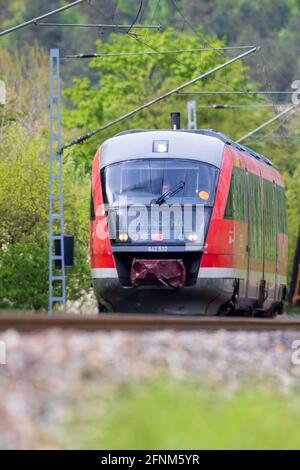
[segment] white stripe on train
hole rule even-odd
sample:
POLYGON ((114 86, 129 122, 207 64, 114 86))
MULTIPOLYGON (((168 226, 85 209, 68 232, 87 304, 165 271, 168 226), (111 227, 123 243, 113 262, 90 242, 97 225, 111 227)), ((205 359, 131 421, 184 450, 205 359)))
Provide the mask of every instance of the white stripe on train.
MULTIPOLYGON (((209 278, 218 279, 224 278, 231 279, 239 278, 240 279, 246 279, 247 275, 247 270, 240 270, 232 268, 218 268, 214 267, 212 268, 201 268, 199 271, 198 278, 202 278, 209 279, 209 278)), ((91 271, 92 278, 96 279, 109 278, 118 278, 118 276, 116 268, 92 268, 91 271)), ((250 271, 250 281, 261 281, 261 272, 254 271, 250 271)), ((265 273, 266 280, 270 282, 275 281, 275 274, 271 273, 265 273)), ((279 284, 286 284, 286 277, 279 275, 277 277, 279 284)))
POLYGON ((93 279, 112 278, 118 278, 118 276, 116 268, 92 268, 91 270, 91 274, 93 279))

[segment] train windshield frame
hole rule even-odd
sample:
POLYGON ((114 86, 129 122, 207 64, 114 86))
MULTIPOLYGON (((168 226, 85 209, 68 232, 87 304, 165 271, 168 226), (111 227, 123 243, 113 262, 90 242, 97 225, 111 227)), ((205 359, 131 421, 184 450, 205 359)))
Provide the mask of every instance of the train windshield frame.
POLYGON ((119 205, 121 201, 126 200, 126 204, 142 204, 146 205, 155 204, 159 201, 163 204, 200 204, 209 207, 213 207, 219 174, 219 169, 212 164, 192 159, 172 158, 167 158, 146 158, 127 160, 114 163, 108 165, 101 170, 101 177, 104 202, 110 206, 119 205), (165 194, 166 198, 162 198, 165 194))

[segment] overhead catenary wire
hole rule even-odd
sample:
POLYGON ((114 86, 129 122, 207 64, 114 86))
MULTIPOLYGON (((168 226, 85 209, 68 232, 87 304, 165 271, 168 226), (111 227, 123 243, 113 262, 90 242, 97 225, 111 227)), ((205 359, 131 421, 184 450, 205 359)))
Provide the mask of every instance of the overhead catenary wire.
MULTIPOLYGON (((265 62, 263 51, 261 53, 261 59, 263 63, 262 68, 263 75, 265 79, 265 88, 270 91, 273 91, 272 86, 272 84, 269 78, 269 72, 266 61, 265 62)), ((274 94, 270 93, 272 94, 269 94, 271 101, 273 105, 273 108, 275 115, 278 114, 278 107, 276 107, 276 103, 274 99, 274 94)), ((281 134, 281 128, 280 126, 279 131, 281 134)))
MULTIPOLYGON (((117 0, 111 17, 111 21, 114 25, 115 23, 115 16, 116 16, 119 4, 119 0, 117 0)), ((149 22, 152 23, 152 21, 149 22)))
MULTIPOLYGON (((149 19, 150 19, 150 23, 152 24, 156 18, 156 14, 160 6, 160 0, 157 0, 157 2, 155 6, 154 5, 153 13, 149 19)), ((149 34, 149 31, 146 31, 145 38, 146 40, 149 34)))
MULTIPOLYGON (((177 5, 175 1, 171 0, 174 6, 174 7, 179 13, 182 17, 184 21, 188 24, 191 29, 198 38, 201 39, 204 45, 211 47, 211 44, 207 41, 200 37, 199 33, 196 30, 193 26, 185 16, 177 5)), ((138 39, 137 35, 130 35, 129 33, 129 36, 134 38, 143 44, 146 45, 152 49, 152 50, 156 51, 158 50, 154 48, 150 45, 140 39, 138 39)), ((228 84, 225 84, 220 80, 216 78, 212 78, 218 83, 220 83, 230 88, 234 89, 233 87, 228 84)), ((185 64, 184 63, 177 60, 176 61, 177 63, 184 66, 189 69, 193 71, 196 71, 192 69, 194 68, 189 67, 185 64)), ((224 52, 225 49, 219 48, 220 49, 216 48, 214 49, 219 52, 221 54, 222 50, 224 52)), ((260 47, 257 47, 257 51, 260 51, 260 47)), ((160 1, 159 0, 157 6, 158 7, 160 3, 160 1)), ((240 46, 231 46, 234 47, 242 47, 240 46)), ((249 47, 252 48, 252 46, 249 47)))
POLYGON ((273 139, 276 140, 276 139, 281 140, 294 140, 292 139, 298 140, 300 139, 300 135, 283 135, 279 134, 281 135, 271 135, 263 136, 259 139, 255 139, 258 140, 265 140, 269 138, 273 140, 273 139))
MULTIPOLYGON (((259 108, 263 108, 274 107, 273 103, 248 104, 230 104, 225 103, 223 104, 219 104, 203 105, 197 106, 198 108, 207 109, 232 109, 236 108, 238 109, 259 108)), ((284 106, 284 105, 284 104, 280 104, 280 106, 284 106)), ((287 104, 286 103, 285 106, 287 106, 287 104)))
MULTIPOLYGON (((174 6, 174 7, 186 22, 191 29, 194 33, 196 35, 200 38, 200 37, 197 31, 191 23, 186 17, 178 6, 175 0, 171 0, 171 1, 174 6)), ((273 101, 272 96, 273 95, 270 81, 268 77, 268 72, 266 72, 266 86, 269 86, 269 94, 271 95, 271 99, 273 104, 273 106, 275 113, 277 112, 276 107, 276 103, 273 101)), ((262 59, 264 63, 264 67, 266 68, 266 64, 263 56, 262 54, 262 59)), ((294 93, 293 91, 291 94, 294 93)))
POLYGON ((195 53, 205 51, 223 50, 232 49, 249 49, 256 46, 244 46, 232 47, 228 47, 220 48, 206 48, 186 49, 155 51, 157 50, 149 51, 131 52, 109 53, 83 53, 72 55, 68 55, 62 56, 62 58, 69 59, 82 59, 108 57, 125 57, 147 55, 160 55, 190 53, 195 53))
MULTIPOLYGON (((160 50, 157 49, 150 44, 146 42, 136 35, 137 34, 128 33, 128 36, 134 39, 138 42, 148 47, 152 50, 160 54, 160 50)), ((199 71, 181 61, 176 58, 174 58, 174 62, 188 69, 189 71, 197 73, 198 71, 203 72, 204 72, 202 68, 198 67, 199 71)), ((220 84, 227 86, 233 89, 234 91, 234 89, 231 85, 227 84, 220 80, 214 77, 213 76, 213 80, 220 84)), ((260 47, 258 46, 250 46, 250 50, 251 49, 255 48, 257 53, 260 51, 260 47)))
POLYGON ((102 126, 97 129, 82 136, 63 146, 61 150, 62 151, 73 146, 81 143, 89 139, 104 130, 118 123, 127 119, 137 113, 167 98, 181 90, 205 78, 227 66, 237 61, 242 59, 255 52, 257 52, 257 47, 255 47, 247 51, 208 71, 183 84, 148 102, 140 106, 120 117, 102 126))
POLYGON ((127 25, 109 24, 81 23, 61 23, 41 22, 34 22, 35 26, 54 27, 63 27, 86 28, 96 28, 106 30, 127 30, 124 32, 128 33, 128 28, 133 29, 161 29, 161 25, 133 25, 135 26, 127 25))
POLYGON ((35 24, 44 19, 57 13, 59 13, 73 7, 81 4, 87 1, 88 0, 77 0, 73 2, 61 7, 51 11, 32 19, 17 25, 13 27, 11 27, 1 32, 0 33, 0 37, 4 36, 10 33, 26 27, 30 25, 35 24))
POLYGON ((286 117, 281 120, 283 121, 280 120, 276 127, 266 134, 260 135, 259 135, 252 140, 253 144, 258 143, 261 141, 266 140, 272 140, 274 135, 276 131, 280 131, 280 134, 278 135, 284 136, 284 134, 282 130, 282 126, 288 121, 288 116, 284 116, 286 117))
POLYGON ((295 91, 274 91, 264 90, 254 91, 250 90, 252 91, 196 91, 180 92, 177 94, 188 95, 260 95, 258 94, 269 95, 275 94, 280 95, 291 95, 295 94, 295 91))
POLYGON ((258 132, 266 127, 297 108, 300 104, 300 103, 296 103, 294 104, 275 116, 262 124, 250 132, 246 134, 239 139, 238 138, 237 143, 240 143, 256 134, 258 132))
POLYGON ((171 0, 172 3, 175 9, 180 15, 183 19, 185 23, 186 23, 196 36, 198 36, 203 42, 205 44, 209 44, 208 41, 203 40, 204 39, 200 37, 197 31, 178 6, 174 0, 171 0))
MULTIPOLYGON (((186 17, 175 1, 176 0, 171 0, 172 3, 174 7, 189 27, 197 37, 201 40, 203 44, 208 45, 210 46, 211 44, 206 40, 202 37, 200 35, 196 28, 192 25, 191 21, 186 17)), ((234 90, 234 87, 228 84, 225 85, 234 90)), ((215 78, 214 80, 217 82, 222 83, 221 80, 219 80, 215 78)), ((221 50, 220 50, 219 51, 220 56, 222 52, 221 50)), ((238 47, 240 46, 236 46, 234 47, 238 47)), ((260 50, 260 49, 261 48, 257 49, 260 50)))
POLYGON ((143 1, 145 0, 140 0, 140 5, 137 13, 135 18, 134 19, 127 32, 129 33, 131 30, 136 24, 138 20, 143 7, 143 1))
POLYGON ((285 115, 280 117, 280 118, 276 124, 267 134, 259 135, 253 139, 253 143, 263 140, 270 139, 272 139, 272 137, 278 129, 280 131, 280 135, 284 135, 282 131, 282 129, 283 125, 287 124, 290 119, 291 114, 285 114, 285 115))
MULTIPOLYGON (((209 45, 209 47, 211 43, 200 36, 199 31, 197 31, 196 27, 194 27, 190 20, 189 20, 183 12, 182 10, 177 4, 175 0, 171 0, 171 2, 173 5, 175 10, 177 11, 184 21, 189 27, 194 34, 196 36, 204 43, 202 44, 209 45)), ((222 49, 219 49, 219 52, 221 56, 222 49)), ((240 46, 230 46, 233 47, 242 47, 240 46)))

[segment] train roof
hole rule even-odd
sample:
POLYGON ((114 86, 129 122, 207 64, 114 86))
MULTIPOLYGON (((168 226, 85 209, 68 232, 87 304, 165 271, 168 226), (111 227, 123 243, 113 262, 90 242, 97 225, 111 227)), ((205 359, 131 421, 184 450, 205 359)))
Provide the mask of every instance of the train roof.
POLYGON ((167 150, 167 156, 172 155, 173 158, 184 159, 192 159, 208 163, 220 168, 222 164, 225 144, 224 142, 209 135, 202 135, 195 133, 187 134, 181 131, 165 130, 160 130, 137 131, 131 131, 119 134, 105 141, 101 146, 101 157, 100 164, 101 168, 111 164, 123 161, 145 158, 153 158, 154 155, 164 157, 163 153, 154 151, 154 142, 168 141, 167 150))
POLYGON ((193 130, 181 129, 173 130, 167 129, 163 130, 159 129, 140 129, 135 130, 129 130, 118 133, 114 137, 130 134, 145 132, 161 131, 176 132, 182 132, 195 134, 208 136, 213 137, 221 141, 225 144, 229 145, 237 149, 237 150, 245 152, 252 157, 256 159, 269 166, 273 166, 272 162, 267 158, 256 152, 248 147, 239 144, 231 139, 225 135, 219 132, 209 129, 201 129, 193 130))

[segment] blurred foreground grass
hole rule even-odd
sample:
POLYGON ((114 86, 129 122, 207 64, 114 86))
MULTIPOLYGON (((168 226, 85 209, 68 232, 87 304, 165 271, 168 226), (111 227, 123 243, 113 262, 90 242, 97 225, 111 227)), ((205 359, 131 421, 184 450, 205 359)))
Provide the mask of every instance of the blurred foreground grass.
POLYGON ((286 395, 264 390, 260 387, 233 393, 202 387, 194 383, 179 383, 169 380, 152 384, 123 387, 103 410, 103 399, 94 399, 89 404, 90 411, 68 423, 66 428, 70 448, 91 449, 300 449, 300 397, 293 395, 286 395))

